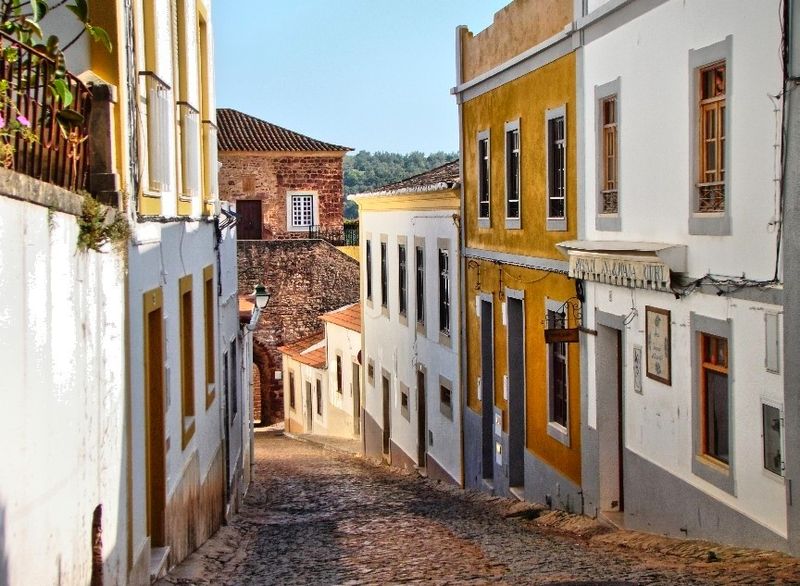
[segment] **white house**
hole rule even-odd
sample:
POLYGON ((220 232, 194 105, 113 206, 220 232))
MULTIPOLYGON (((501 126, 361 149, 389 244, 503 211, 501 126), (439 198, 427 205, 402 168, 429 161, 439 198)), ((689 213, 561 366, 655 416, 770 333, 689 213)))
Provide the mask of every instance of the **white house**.
POLYGON ((287 431, 353 439, 360 437, 361 405, 360 383, 361 377, 361 307, 358 302, 327 313, 320 316, 325 325, 324 332, 283 347, 284 412, 287 431))
POLYGON ((457 160, 428 172, 382 188, 375 192, 349 196, 359 205, 362 300, 363 357, 365 366, 363 431, 366 456, 386 459, 393 465, 424 470, 430 476, 463 485, 461 434, 462 399, 459 362, 460 316, 458 287, 460 270, 459 225, 460 180, 457 160))
POLYGON ((634 529, 762 547, 787 548, 786 493, 783 462, 782 276, 778 270, 781 165, 780 158, 782 69, 780 0, 719 0, 703 2, 591 0, 575 21, 585 43, 579 54, 579 71, 583 216, 579 239, 560 244, 570 263, 569 275, 584 282, 581 341, 583 376, 582 483, 585 513, 604 515, 634 529))

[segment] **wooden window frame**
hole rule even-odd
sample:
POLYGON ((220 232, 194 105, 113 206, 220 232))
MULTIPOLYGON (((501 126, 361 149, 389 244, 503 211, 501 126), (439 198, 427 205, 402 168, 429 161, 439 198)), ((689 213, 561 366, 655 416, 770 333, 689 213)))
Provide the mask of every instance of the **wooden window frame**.
POLYGON ((602 183, 600 187, 602 208, 598 212, 603 215, 619 215, 618 188, 618 153, 617 112, 618 108, 617 95, 615 94, 602 99, 600 105, 601 117, 601 141, 602 149, 600 158, 602 183))
MULTIPOLYGON (((568 447, 570 446, 570 435, 569 430, 571 422, 570 412, 569 343, 562 342, 547 344, 546 354, 547 400, 547 432, 549 436, 555 439, 568 447), (563 364, 563 389, 555 388, 559 381, 555 371, 556 361, 563 364), (563 419, 558 418, 563 409, 563 419), (563 404, 563 408, 559 408, 558 403, 563 404)), ((555 300, 550 299, 546 301, 546 314, 549 327, 564 326, 557 321, 567 319, 559 310, 563 311, 562 304, 555 300)))
POLYGON ((697 72, 698 104, 697 108, 698 148, 698 173, 697 182, 698 196, 694 212, 699 214, 714 213, 724 213, 727 206, 725 183, 726 120, 725 115, 727 96, 727 67, 724 59, 700 68, 697 72), (713 95, 705 95, 706 85, 706 75, 721 71, 722 88, 715 86, 712 90, 713 95), (709 150, 713 147, 713 164, 709 167, 709 150), (709 130, 707 121, 713 122, 713 129, 709 130))
POLYGON ((195 432, 195 401, 193 317, 193 277, 190 273, 179 280, 179 306, 181 377, 182 449, 186 449, 195 432))
POLYGON ((706 457, 725 467, 729 466, 731 441, 730 432, 731 425, 730 416, 729 368, 728 349, 729 342, 726 337, 704 332, 698 332, 700 354, 698 360, 700 375, 700 422, 701 454, 706 457), (709 420, 709 410, 708 373, 714 373, 724 376, 726 392, 725 426, 728 431, 727 442, 727 453, 723 459, 716 444, 718 442, 711 437, 719 425, 709 420), (720 345, 724 341, 722 361, 720 361, 719 351, 720 345), (709 346, 712 350, 712 360, 707 359, 709 346))
POLYGON ((215 378, 216 374, 215 350, 216 342, 214 334, 215 316, 214 273, 214 268, 212 264, 203 269, 204 289, 204 313, 205 321, 204 325, 205 339, 205 380, 206 384, 205 401, 206 411, 210 408, 214 401, 216 396, 216 382, 215 378))

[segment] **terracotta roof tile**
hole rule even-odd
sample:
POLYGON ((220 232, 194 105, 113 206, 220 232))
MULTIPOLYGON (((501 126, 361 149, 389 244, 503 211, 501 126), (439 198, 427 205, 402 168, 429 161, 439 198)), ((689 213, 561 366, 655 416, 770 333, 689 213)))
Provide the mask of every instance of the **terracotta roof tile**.
POLYGON ((310 351, 307 350, 325 340, 324 332, 318 332, 314 334, 278 348, 280 352, 290 357, 299 362, 315 368, 325 368, 326 364, 326 347, 324 343, 320 345, 320 347, 310 351))
POLYGON ((361 332, 361 302, 352 304, 327 313, 321 316, 322 320, 345 328, 357 332, 361 332))
POLYGON ((244 296, 240 295, 238 298, 238 303, 239 315, 240 321, 249 321, 251 317, 253 310, 255 306, 251 300, 253 296, 249 295, 244 296))
POLYGON ((278 152, 294 151, 298 152, 309 151, 347 151, 354 150, 349 147, 324 142, 259 119, 233 109, 219 108, 217 112, 218 136, 219 151, 243 151, 250 152, 255 151, 278 152))
POLYGON ((402 193, 415 193, 429 191, 438 191, 455 188, 460 185, 459 160, 455 160, 420 174, 409 177, 405 179, 376 188, 370 192, 355 195, 392 195, 402 193))

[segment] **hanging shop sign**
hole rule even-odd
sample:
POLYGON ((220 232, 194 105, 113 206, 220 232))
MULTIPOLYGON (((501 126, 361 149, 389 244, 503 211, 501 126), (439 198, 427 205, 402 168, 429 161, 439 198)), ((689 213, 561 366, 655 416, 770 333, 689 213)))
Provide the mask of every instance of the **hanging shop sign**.
POLYGON ((577 297, 573 297, 564 302, 557 310, 548 310, 545 316, 544 322, 545 326, 544 332, 546 344, 561 343, 578 343, 582 322, 582 305, 580 301, 577 297))
POLYGON ((629 256, 615 256, 604 253, 594 253, 570 251, 569 258, 569 277, 626 287, 659 290, 670 290, 670 269, 666 264, 649 259, 645 260, 629 256))

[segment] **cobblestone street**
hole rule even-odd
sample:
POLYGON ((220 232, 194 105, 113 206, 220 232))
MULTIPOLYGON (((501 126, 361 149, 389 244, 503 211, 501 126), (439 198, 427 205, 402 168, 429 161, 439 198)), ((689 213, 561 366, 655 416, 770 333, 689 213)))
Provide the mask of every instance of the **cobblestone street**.
POLYGON ((239 516, 159 583, 165 584, 372 584, 422 582, 438 584, 491 583, 518 584, 633 584, 800 583, 797 561, 782 555, 715 549, 720 561, 711 562, 683 542, 663 541, 678 544, 684 555, 665 554, 663 544, 654 541, 640 548, 627 531, 584 538, 549 528, 523 517, 507 517, 512 502, 453 488, 272 433, 259 433, 256 437, 256 478, 239 516))

